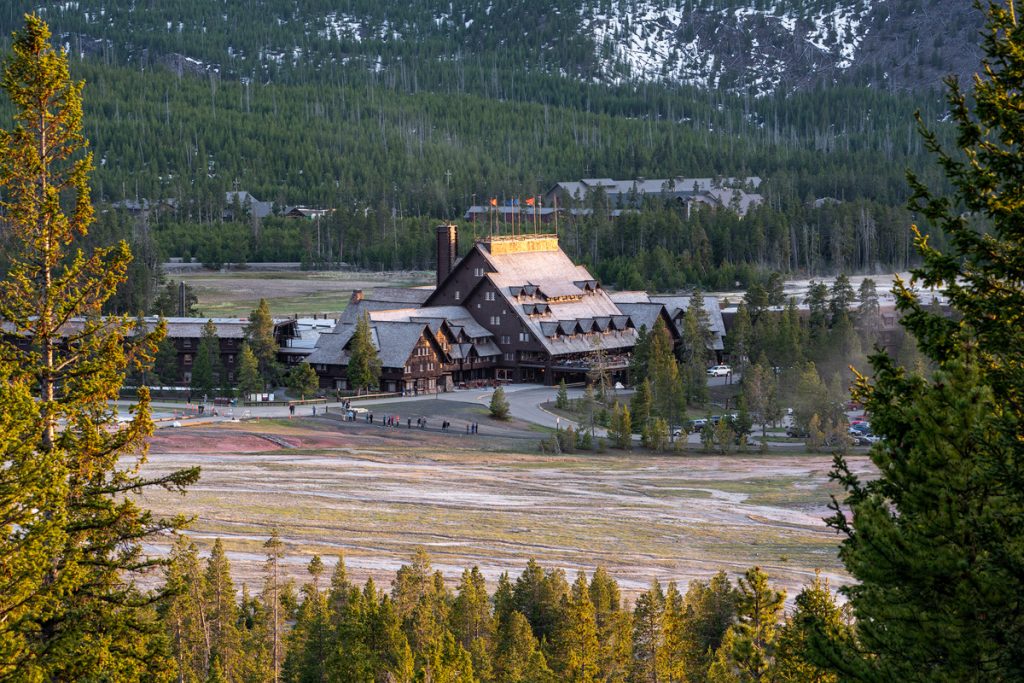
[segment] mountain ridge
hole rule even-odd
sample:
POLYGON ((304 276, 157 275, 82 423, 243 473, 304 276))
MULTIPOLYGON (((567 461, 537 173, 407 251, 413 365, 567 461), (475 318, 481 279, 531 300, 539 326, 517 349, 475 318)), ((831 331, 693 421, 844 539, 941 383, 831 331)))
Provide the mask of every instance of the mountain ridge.
POLYGON ((457 75, 460 62, 494 62, 497 71, 513 66, 522 77, 540 73, 605 85, 654 83, 724 90, 733 94, 761 96, 833 85, 859 85, 897 90, 934 89, 946 73, 966 79, 978 66, 977 34, 982 15, 967 2, 951 4, 940 0, 694 0, 556 0, 550 3, 506 0, 467 0, 449 2, 445 10, 423 0, 404 3, 311 0, 301 4, 286 0, 224 0, 216 4, 184 0, 145 5, 134 0, 68 0, 48 5, 21 2, 22 11, 39 11, 70 51, 101 54, 105 59, 143 66, 158 62, 182 72, 267 81, 333 77, 348 68, 406 72, 425 62, 448 64, 457 75))

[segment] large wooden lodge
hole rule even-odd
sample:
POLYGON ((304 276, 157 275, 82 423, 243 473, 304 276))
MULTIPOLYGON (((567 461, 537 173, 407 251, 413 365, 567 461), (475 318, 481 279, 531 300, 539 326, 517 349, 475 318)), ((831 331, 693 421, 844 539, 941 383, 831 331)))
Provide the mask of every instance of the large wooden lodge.
MULTIPOLYGON (((382 367, 381 390, 417 394, 484 382, 537 382, 547 384, 581 380, 599 365, 614 377, 624 374, 640 328, 652 329, 660 317, 678 342, 689 298, 649 296, 646 292, 608 293, 584 266, 575 265, 559 247, 556 234, 495 235, 478 239, 464 257, 458 258, 458 232, 453 224, 437 228, 437 283, 433 289, 380 289, 355 293, 333 332, 321 335, 312 353, 304 360, 314 367, 324 390, 350 390, 345 376, 349 346, 358 318, 367 314, 382 367)), ((724 328, 718 303, 710 296, 703 302, 711 321, 715 351, 721 352, 724 328)))

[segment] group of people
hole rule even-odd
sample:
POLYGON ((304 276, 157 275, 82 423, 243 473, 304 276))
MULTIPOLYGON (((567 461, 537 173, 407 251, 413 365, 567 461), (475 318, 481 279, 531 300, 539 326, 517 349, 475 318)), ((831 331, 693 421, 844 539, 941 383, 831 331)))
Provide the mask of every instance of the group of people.
MULTIPOLYGON (((401 420, 398 415, 385 415, 379 424, 386 427, 401 427, 401 420)), ((466 423, 465 434, 478 434, 479 423, 475 421, 466 423)), ((346 419, 352 420, 356 419, 356 415, 350 409, 350 402, 345 400, 342 404, 346 411, 346 419)), ((418 417, 414 419, 417 428, 423 430, 428 428, 428 420, 424 417, 418 417)), ((367 424, 377 424, 374 414, 371 412, 364 413, 364 419, 367 424)), ((443 420, 441 424, 441 431, 446 432, 450 432, 452 425, 451 421, 443 420)), ((406 426, 409 430, 413 428, 413 418, 406 418, 406 426)), ((325 406, 323 413, 328 412, 325 406)), ((292 414, 294 414, 294 406, 292 406, 292 414)))

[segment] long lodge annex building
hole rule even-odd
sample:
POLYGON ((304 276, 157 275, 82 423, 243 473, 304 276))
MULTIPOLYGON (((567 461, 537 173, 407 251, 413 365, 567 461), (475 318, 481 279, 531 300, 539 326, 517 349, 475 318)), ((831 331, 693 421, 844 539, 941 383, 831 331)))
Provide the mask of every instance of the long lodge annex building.
MULTIPOLYGON (((574 264, 560 248, 555 234, 494 235, 477 239, 464 258, 458 258, 458 232, 454 224, 437 227, 437 280, 435 288, 384 288, 355 292, 333 331, 319 335, 314 350, 302 361, 311 364, 319 377, 322 390, 350 390, 346 377, 349 348, 357 322, 364 314, 369 318, 372 338, 382 364, 381 389, 388 392, 427 393, 492 381, 552 383, 580 381, 598 367, 614 378, 624 375, 641 326, 651 330, 660 317, 678 344, 689 297, 649 295, 645 292, 607 292, 585 267, 574 264)), ((702 302, 710 321, 713 352, 722 353, 725 331, 719 306, 712 296, 702 302)))

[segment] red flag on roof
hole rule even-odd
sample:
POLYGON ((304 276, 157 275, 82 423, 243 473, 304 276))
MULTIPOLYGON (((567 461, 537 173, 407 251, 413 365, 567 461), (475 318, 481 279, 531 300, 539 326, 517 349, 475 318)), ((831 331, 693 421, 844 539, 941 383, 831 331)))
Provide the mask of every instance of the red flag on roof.
POLYGON ((531 207, 535 206, 535 197, 531 196, 525 200, 526 205, 531 207))
POLYGON ((499 204, 497 198, 491 198, 489 201, 490 205, 495 207, 499 204))

